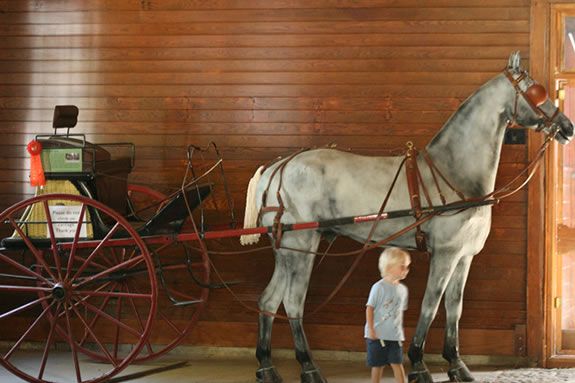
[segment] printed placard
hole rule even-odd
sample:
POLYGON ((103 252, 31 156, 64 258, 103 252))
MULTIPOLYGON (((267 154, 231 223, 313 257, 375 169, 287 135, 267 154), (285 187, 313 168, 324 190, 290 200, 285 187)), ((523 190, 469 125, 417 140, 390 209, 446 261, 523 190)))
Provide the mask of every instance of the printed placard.
MULTIPOLYGON (((49 206, 50 214, 53 226, 54 234, 55 238, 74 238, 82 206, 78 205, 74 206, 69 206, 57 205, 55 206, 49 206)), ((87 225, 86 223, 82 223, 79 236, 85 238, 87 237, 87 225)), ((83 219, 86 222, 86 213, 83 219)), ((49 227, 46 232, 49 233, 49 227)))

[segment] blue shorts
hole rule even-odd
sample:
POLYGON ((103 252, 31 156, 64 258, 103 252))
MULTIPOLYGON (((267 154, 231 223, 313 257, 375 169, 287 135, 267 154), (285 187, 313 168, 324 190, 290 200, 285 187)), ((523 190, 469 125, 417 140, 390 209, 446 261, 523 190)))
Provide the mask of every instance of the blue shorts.
POLYGON ((367 353, 367 365, 370 367, 379 367, 391 364, 402 364, 403 360, 403 351, 401 342, 397 341, 391 341, 387 340, 383 341, 385 346, 382 345, 382 341, 378 339, 366 339, 367 353))

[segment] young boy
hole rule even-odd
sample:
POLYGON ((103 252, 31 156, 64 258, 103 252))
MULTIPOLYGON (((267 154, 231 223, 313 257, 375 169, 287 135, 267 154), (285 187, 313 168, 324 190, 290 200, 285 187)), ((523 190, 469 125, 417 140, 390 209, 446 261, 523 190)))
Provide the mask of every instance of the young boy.
POLYGON ((403 311, 407 310, 408 294, 407 287, 399 282, 406 277, 409 271, 410 255, 402 249, 391 247, 384 250, 379 258, 379 269, 382 278, 372 286, 367 303, 365 333, 367 349, 367 363, 371 368, 371 383, 380 383, 384 367, 389 364, 392 369, 397 383, 406 383, 406 378, 402 363, 403 359, 402 341, 404 341, 403 322, 403 311))

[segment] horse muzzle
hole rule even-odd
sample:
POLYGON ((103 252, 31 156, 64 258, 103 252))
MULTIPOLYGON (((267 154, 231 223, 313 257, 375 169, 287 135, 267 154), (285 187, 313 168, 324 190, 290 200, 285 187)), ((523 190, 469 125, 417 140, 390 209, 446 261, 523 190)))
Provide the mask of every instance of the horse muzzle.
POLYGON ((555 119, 551 124, 547 121, 542 121, 536 130, 539 131, 543 131, 545 134, 554 136, 555 140, 564 145, 570 142, 573 138, 574 130, 573 123, 568 118, 561 115, 561 117, 555 119))
POLYGON ((574 130, 573 124, 570 120, 566 119, 557 124, 556 127, 558 129, 555 138, 558 142, 564 145, 570 142, 573 138, 574 130))

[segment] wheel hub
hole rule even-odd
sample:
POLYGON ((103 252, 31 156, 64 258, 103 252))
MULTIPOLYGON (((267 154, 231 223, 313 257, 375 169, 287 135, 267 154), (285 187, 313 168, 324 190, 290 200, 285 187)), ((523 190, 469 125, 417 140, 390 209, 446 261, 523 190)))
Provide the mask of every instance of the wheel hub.
POLYGON ((62 284, 58 284, 54 286, 52 290, 52 295, 54 298, 55 299, 61 301, 65 299, 67 294, 66 295, 66 290, 64 286, 62 284))

